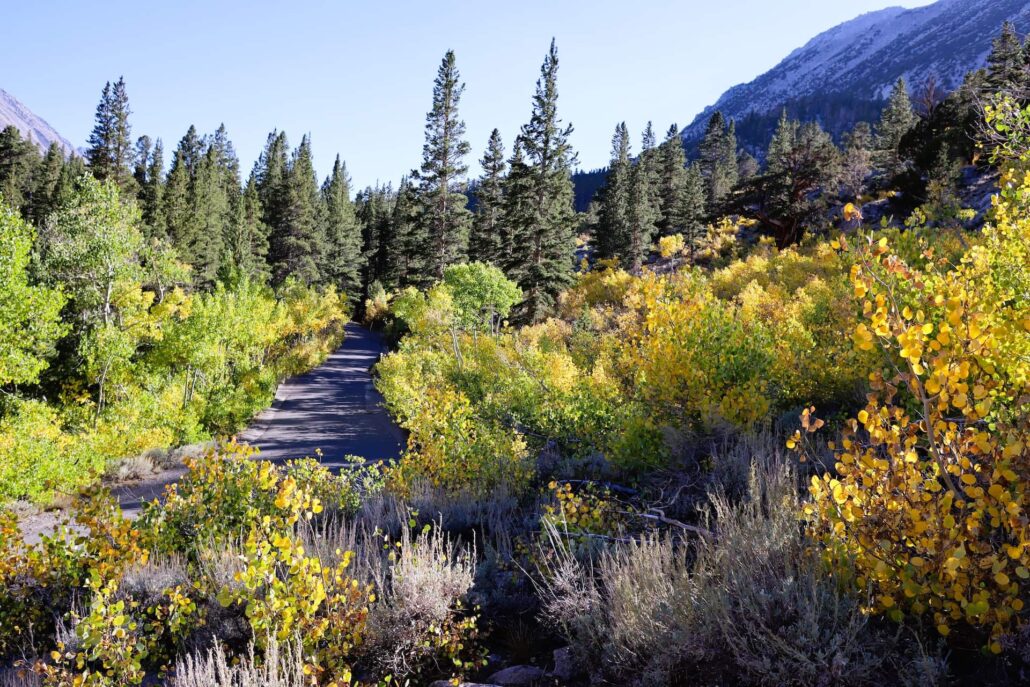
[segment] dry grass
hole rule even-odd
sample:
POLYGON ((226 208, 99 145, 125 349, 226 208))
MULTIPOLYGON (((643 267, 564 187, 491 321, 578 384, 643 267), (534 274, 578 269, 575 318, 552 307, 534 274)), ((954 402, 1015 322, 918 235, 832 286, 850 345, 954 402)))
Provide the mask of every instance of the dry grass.
POLYGON ((42 679, 30 671, 23 669, 0 669, 0 687, 42 687, 42 679))
POLYGON ((200 654, 189 655, 177 662, 174 677, 168 682, 169 687, 305 687, 308 683, 304 673, 304 660, 299 647, 293 642, 281 644, 273 637, 269 637, 264 655, 259 661, 251 644, 247 655, 237 662, 229 659, 221 645, 217 645, 208 651, 200 654))
POLYGON ((940 659, 871 625, 860 600, 844 593, 805 541, 798 521, 799 491, 794 472, 780 461, 766 459, 751 463, 744 500, 735 500, 717 488, 711 492, 703 523, 715 536, 698 537, 689 543, 653 533, 607 550, 594 566, 579 559, 565 533, 551 529, 540 570, 543 614, 571 641, 576 660, 597 679, 630 685, 668 685, 691 673, 699 679, 761 685, 866 685, 889 674, 916 684, 933 684, 942 678, 940 659))

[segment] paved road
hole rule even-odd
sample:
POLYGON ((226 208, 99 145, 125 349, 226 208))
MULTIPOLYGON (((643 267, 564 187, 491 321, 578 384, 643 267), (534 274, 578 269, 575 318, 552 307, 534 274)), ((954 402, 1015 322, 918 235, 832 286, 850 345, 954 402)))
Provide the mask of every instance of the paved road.
POLYGON ((383 398, 374 387, 369 370, 386 350, 380 336, 354 323, 348 323, 344 343, 318 368, 287 381, 279 387, 274 404, 256 418, 249 428, 239 435, 239 440, 260 447, 260 458, 281 462, 290 459, 315 456, 316 449, 321 449, 323 463, 331 469, 353 464, 355 456, 366 462, 395 459, 400 456, 406 438, 381 405, 383 398))

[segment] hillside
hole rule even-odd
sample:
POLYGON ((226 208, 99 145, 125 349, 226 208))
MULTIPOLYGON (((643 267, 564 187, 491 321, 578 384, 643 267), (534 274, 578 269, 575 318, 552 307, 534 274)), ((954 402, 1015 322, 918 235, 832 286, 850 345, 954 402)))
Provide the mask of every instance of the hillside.
POLYGON ((786 107, 795 118, 817 120, 837 136, 857 121, 875 118, 892 84, 901 76, 913 87, 933 76, 946 91, 959 86, 966 72, 983 65, 993 40, 1005 20, 1014 22, 1021 33, 1030 30, 1030 4, 1021 0, 941 0, 933 5, 908 10, 896 7, 865 14, 824 32, 790 54, 775 67, 749 83, 733 86, 683 130, 684 143, 692 149, 704 132, 706 121, 715 110, 737 121, 740 144, 750 150, 764 147, 781 109, 786 107))
POLYGON ((12 124, 21 131, 22 135, 28 137, 44 152, 54 141, 68 154, 75 152, 75 147, 48 123, 33 112, 16 98, 0 88, 0 130, 12 124))

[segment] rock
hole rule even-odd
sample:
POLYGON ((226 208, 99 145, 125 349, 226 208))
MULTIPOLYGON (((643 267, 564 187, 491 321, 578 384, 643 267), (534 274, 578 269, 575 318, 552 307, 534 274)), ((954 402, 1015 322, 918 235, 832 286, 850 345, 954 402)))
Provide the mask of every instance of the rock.
POLYGON ((517 665, 504 669, 493 674, 489 679, 490 683, 495 683, 503 687, 530 687, 546 677, 545 671, 538 667, 526 665, 517 665))
POLYGON ((564 647, 554 651, 553 656, 554 668, 551 675, 561 681, 569 681, 581 673, 576 667, 572 656, 571 647, 564 647))

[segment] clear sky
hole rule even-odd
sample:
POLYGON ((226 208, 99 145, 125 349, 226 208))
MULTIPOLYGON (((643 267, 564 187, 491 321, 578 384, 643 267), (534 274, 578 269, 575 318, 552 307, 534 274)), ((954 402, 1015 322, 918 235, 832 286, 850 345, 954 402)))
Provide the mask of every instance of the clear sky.
POLYGON ((625 120, 637 138, 649 118, 662 136, 672 122, 684 126, 728 87, 756 77, 819 32, 862 13, 892 5, 919 6, 929 0, 590 0, 524 0, 464 2, 453 0, 373 0, 358 2, 315 0, 226 2, 190 0, 34 0, 5 3, 0 29, 0 87, 14 95, 76 145, 85 145, 102 85, 124 74, 130 99, 134 137, 143 134, 164 139, 167 165, 171 151, 191 123, 205 134, 225 123, 247 173, 272 128, 285 130, 294 146, 306 132, 312 135, 316 167, 324 176, 338 151, 347 162, 356 186, 395 180, 420 163, 425 111, 430 107, 432 82, 444 51, 453 48, 467 89, 461 106, 473 152, 469 161, 473 174, 492 127, 500 128, 508 151, 519 126, 528 118, 535 79, 552 35, 557 39, 560 54, 559 113, 576 127, 572 141, 584 170, 607 163, 611 133, 616 122, 625 120))

